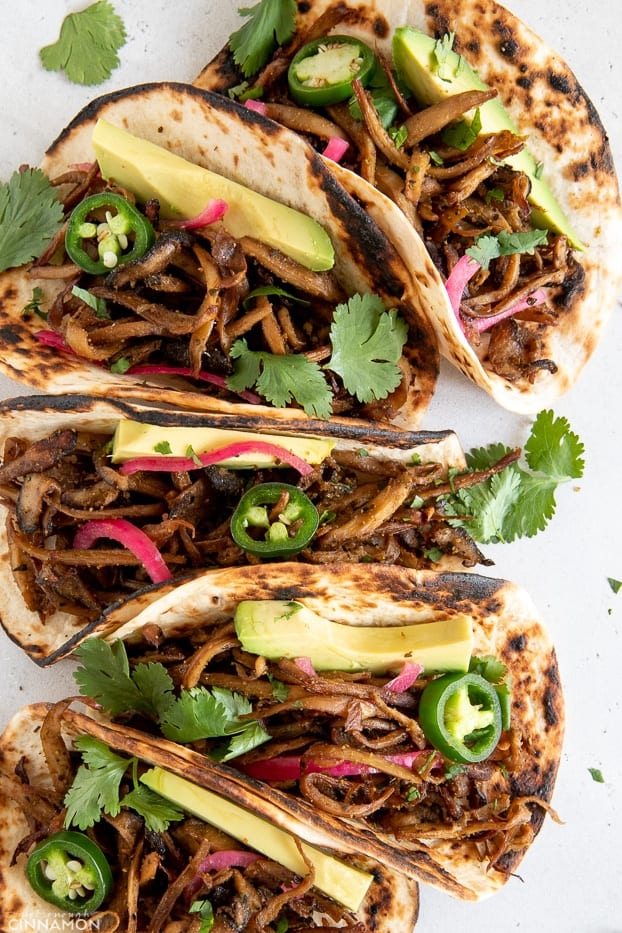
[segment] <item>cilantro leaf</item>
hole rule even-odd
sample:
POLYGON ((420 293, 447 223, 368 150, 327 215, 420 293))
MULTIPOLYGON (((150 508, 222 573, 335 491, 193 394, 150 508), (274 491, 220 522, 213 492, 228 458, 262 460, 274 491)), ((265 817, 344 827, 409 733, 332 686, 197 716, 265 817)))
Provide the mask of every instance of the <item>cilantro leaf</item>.
POLYGON ((464 119, 453 123, 446 127, 442 135, 442 139, 445 144, 460 151, 466 151, 475 141, 478 137, 482 127, 481 117, 479 107, 475 112, 473 119, 470 121, 464 119))
POLYGON ((287 407, 294 399, 308 414, 322 418, 329 418, 331 413, 331 392, 319 366, 302 355, 293 354, 277 355, 262 351, 249 350, 247 342, 242 338, 233 343, 230 353, 231 358, 235 360, 233 374, 227 380, 228 387, 233 391, 239 392, 253 387, 271 403, 277 407, 287 407))
MULTIPOLYGON (((582 477, 584 468, 583 445, 564 417, 555 417, 550 410, 538 413, 525 446, 526 469, 517 463, 512 463, 501 472, 474 486, 458 490, 443 499, 443 508, 447 515, 456 517, 452 524, 465 528, 475 540, 483 543, 498 542, 510 542, 521 537, 531 537, 546 528, 556 509, 555 493, 559 484, 582 477)), ((471 471, 485 470, 511 451, 503 445, 498 444, 472 451, 467 457, 467 465, 471 471)))
POLYGON ((98 297, 94 295, 86 289, 81 288, 78 286, 72 286, 71 294, 77 297, 94 310, 98 319, 110 319, 110 315, 107 309, 107 303, 105 299, 98 297))
MULTIPOLYGON (((398 101, 388 76, 382 64, 378 61, 375 65, 371 78, 366 86, 367 92, 371 94, 372 103, 377 112, 383 127, 388 130, 395 119, 399 108, 398 101)), ((362 122, 363 116, 357 98, 353 95, 348 102, 349 111, 352 118, 362 122)), ((400 77, 393 75, 398 87, 407 97, 408 93, 407 87, 400 77)))
POLYGON ((99 820, 102 811, 114 817, 120 812, 119 788, 126 771, 132 763, 132 759, 123 758, 115 754, 103 743, 97 739, 89 736, 82 736, 75 739, 74 745, 82 754, 84 763, 79 767, 72 785, 65 795, 64 802, 67 809, 65 820, 65 828, 74 825, 83 830, 91 827, 99 820))
POLYGON ((341 304, 336 308, 330 333, 333 351, 327 367, 340 376, 347 391, 361 402, 366 403, 378 398, 384 398, 400 384, 401 373, 397 365, 408 335, 408 329, 404 320, 398 317, 396 309, 387 312, 381 299, 375 295, 353 295, 346 304, 341 304))
POLYGON ((588 770, 593 780, 598 783, 605 783, 605 779, 601 770, 597 768, 590 767, 588 770))
MULTIPOLYGON (((432 56, 435 61, 435 67, 436 73, 441 80, 446 81, 451 81, 456 75, 456 66, 452 67, 452 63, 457 55, 453 50, 455 36, 455 32, 449 32, 436 41, 433 49, 432 56)), ((458 62, 460 61, 458 56, 458 62)))
POLYGON ((73 675, 80 689, 80 693, 95 700, 112 716, 132 710, 157 718, 174 702, 172 679, 162 664, 148 664, 138 665, 135 671, 130 673, 129 663, 124 644, 120 641, 111 646, 99 638, 89 638, 78 647, 75 653, 83 665, 76 670, 73 675))
POLYGON ((143 817, 147 829, 156 833, 166 832, 171 822, 175 822, 184 818, 184 811, 143 784, 139 783, 122 798, 122 805, 129 807, 143 817))
POLYGON ((0 272, 20 266, 41 255, 63 223, 63 208, 57 197, 55 190, 44 173, 39 169, 28 169, 22 172, 14 172, 8 182, 0 186, 0 272))
POLYGON ((115 12, 110 0, 99 0, 81 11, 69 14, 63 20, 58 41, 40 49, 40 58, 45 68, 50 71, 64 70, 68 79, 74 83, 84 85, 94 85, 103 82, 119 64, 118 49, 122 47, 126 40, 125 28, 122 20, 115 12))
POLYGON ((515 232, 501 231, 497 236, 485 234, 477 238, 473 247, 468 248, 465 252, 485 269, 487 269, 491 260, 500 257, 520 253, 533 254, 535 247, 547 243, 548 234, 546 230, 535 229, 530 231, 515 232))
POLYGON ((608 577, 607 579, 611 589, 614 594, 618 594, 622 589, 622 581, 611 577, 608 577))
POLYGON ((207 738, 234 736, 231 740, 212 753, 214 757, 224 761, 229 760, 255 747, 268 739, 268 734, 258 722, 252 719, 244 720, 240 718, 252 712, 252 706, 246 697, 241 694, 219 688, 196 687, 182 692, 178 699, 165 712, 160 723, 161 730, 165 737, 183 744, 207 738))
POLYGON ((251 77, 265 64, 276 47, 285 43, 292 37, 295 28, 296 6, 295 0, 262 0, 252 7, 238 9, 239 14, 249 19, 229 37, 229 45, 233 53, 234 60, 246 78, 251 77))

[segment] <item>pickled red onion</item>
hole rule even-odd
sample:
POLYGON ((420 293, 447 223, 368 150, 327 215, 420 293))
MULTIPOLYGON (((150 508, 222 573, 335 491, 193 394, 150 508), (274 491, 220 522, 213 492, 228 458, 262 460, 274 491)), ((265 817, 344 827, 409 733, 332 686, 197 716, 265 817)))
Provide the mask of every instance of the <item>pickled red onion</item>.
POLYGON ((500 313, 487 316, 480 316, 470 319, 470 323, 480 334, 506 318, 525 310, 544 304, 547 297, 543 289, 537 289, 525 298, 518 301, 514 304, 500 313))
POLYGON ((245 101, 244 105, 247 109, 252 110, 261 114, 265 116, 267 113, 267 107, 265 103, 259 100, 255 100, 251 98, 245 101))
MULTIPOLYGON (((259 780, 278 782, 296 781, 302 776, 302 756, 282 755, 270 759, 262 759, 239 765, 240 769, 249 776, 259 780)), ((336 777, 346 777, 374 773, 378 773, 378 769, 359 763, 346 760, 334 765, 323 766, 311 760, 304 769, 304 773, 321 773, 336 777)), ((430 749, 418 750, 383 756, 386 761, 411 769, 417 760, 430 754, 430 749)))
POLYGON ((349 147, 348 141, 338 136, 332 136, 323 151, 322 155, 326 158, 338 163, 340 162, 349 147))
POLYGON ((418 676, 423 672, 423 666, 414 662, 405 662, 399 675, 394 678, 385 685, 384 689, 394 692, 403 692, 411 688, 418 676))
POLYGON ((62 336, 56 332, 51 330, 42 330, 35 333, 35 338, 40 342, 45 345, 69 354, 76 355, 74 350, 67 344, 62 336))
MULTIPOLYGON (((158 364, 138 364, 129 368, 126 372, 130 375, 137 375, 148 374, 177 375, 195 379, 213 384, 225 389, 229 389, 225 377, 202 370, 195 374, 189 367, 160 365, 158 364)), ((238 395, 253 404, 263 404, 264 400, 259 396, 253 393, 245 391, 240 391, 238 395)))
POLYGON ((174 472, 192 470, 220 462, 247 453, 252 454, 257 453, 267 455, 285 463, 297 470, 303 476, 312 472, 313 467, 308 463, 282 446, 268 442, 251 440, 253 441, 238 441, 224 446, 216 450, 196 455, 197 458, 168 456, 134 458, 125 462, 120 468, 120 472, 127 475, 140 471, 165 471, 174 472))
POLYGON ((158 549, 144 531, 125 519, 119 518, 106 520, 94 520, 86 522, 77 532, 73 541, 73 549, 89 549, 95 541, 103 537, 117 541, 130 551, 140 560, 153 583, 161 583, 171 579, 172 575, 158 549))
POLYGON ((201 863, 198 868, 199 873, 214 871, 219 871, 226 868, 235 867, 245 867, 261 857, 256 853, 244 850, 221 850, 210 853, 201 863))
POLYGON ((470 280, 481 268, 480 263, 472 259, 466 252, 458 261, 453 268, 445 283, 445 287, 452 307, 459 323, 463 326, 460 317, 460 306, 463 293, 466 286, 470 280))
POLYGON ((208 226, 222 218, 228 208, 228 203, 222 199, 218 198, 211 198, 201 212, 192 218, 170 221, 171 225, 177 227, 184 229, 193 229, 208 226))

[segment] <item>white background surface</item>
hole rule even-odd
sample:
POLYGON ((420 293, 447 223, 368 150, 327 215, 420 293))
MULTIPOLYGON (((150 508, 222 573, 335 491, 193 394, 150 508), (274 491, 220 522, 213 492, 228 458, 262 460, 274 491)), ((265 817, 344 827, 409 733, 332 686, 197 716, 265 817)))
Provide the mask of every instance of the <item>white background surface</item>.
MULTIPOLYGON (((423 889, 418 933, 445 933, 451 929, 477 933, 622 933, 622 771, 621 654, 622 592, 615 596, 606 578, 622 579, 622 496, 620 492, 622 437, 619 409, 622 398, 622 322, 618 303, 599 349, 577 386, 554 409, 567 417, 587 447, 585 478, 558 491, 558 513, 547 531, 533 539, 487 549, 495 561, 494 575, 513 579, 530 591, 556 641, 567 703, 567 736, 554 802, 564 826, 548 821, 514 878, 492 899, 477 905, 456 902, 431 889, 423 889), (588 769, 600 768, 606 783, 594 783, 588 769)), ((238 24, 237 3, 224 0, 115 0, 114 6, 125 22, 129 42, 120 50, 121 66, 106 83, 94 89, 72 86, 61 74, 45 72, 39 64, 38 48, 56 40, 63 16, 88 4, 55 0, 2 0, 0 42, 0 180, 5 181, 20 163, 38 164, 46 147, 80 107, 101 92, 149 80, 191 80, 238 24)), ((539 0, 511 0, 507 5, 542 35, 572 66, 608 128, 618 166, 622 166, 622 28, 617 0, 546 2, 539 0)), ((456 429, 466 449, 496 441, 521 445, 529 432, 530 420, 500 410, 484 394, 444 367, 438 393, 423 427, 456 429)), ((0 728, 21 705, 34 700, 58 698, 74 691, 68 668, 40 672, 0 631, 0 728)), ((0 378, 0 396, 24 394, 24 389, 0 378)))

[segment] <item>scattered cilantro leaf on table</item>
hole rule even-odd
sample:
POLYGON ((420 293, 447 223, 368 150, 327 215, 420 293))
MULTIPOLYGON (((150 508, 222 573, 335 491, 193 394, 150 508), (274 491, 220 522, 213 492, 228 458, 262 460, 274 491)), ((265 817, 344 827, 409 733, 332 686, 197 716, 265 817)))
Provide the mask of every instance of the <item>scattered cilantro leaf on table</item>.
POLYGON ((622 589, 622 581, 618 580, 614 578, 608 577, 607 579, 611 589, 617 595, 622 589))
POLYGON ((598 783, 605 783, 605 780, 601 770, 596 768, 590 767, 588 770, 593 780, 598 783))
POLYGON ((8 182, 0 186, 0 271, 18 267, 41 255, 63 223, 63 209, 55 190, 41 169, 27 169, 22 172, 14 172, 8 182))
POLYGON ((96 85, 108 78, 119 64, 118 50, 123 46, 126 40, 126 33, 123 21, 116 13, 109 0, 99 0, 79 12, 68 14, 62 22, 58 41, 40 49, 40 58, 45 68, 50 71, 64 70, 68 79, 74 83, 84 85, 96 85))
POLYGON ((246 22, 229 37, 229 45, 233 53, 235 63, 239 66, 245 77, 250 78, 265 64, 277 46, 285 44, 293 35, 295 27, 296 5, 295 0, 262 0, 252 7, 238 8, 239 15, 247 18, 246 22))
MULTIPOLYGON (((582 477, 584 466, 584 445, 572 430, 566 418, 554 416, 553 411, 547 410, 538 413, 524 448, 527 469, 514 462, 501 472, 472 487, 460 489, 444 498, 443 505, 446 514, 456 516, 455 524, 468 530, 473 538, 481 543, 510 542, 521 537, 532 537, 544 529, 554 514, 556 506, 555 493, 559 484, 582 477)), ((484 470, 500 460, 510 449, 499 443, 471 451, 467 456, 467 464, 470 470, 484 470)))

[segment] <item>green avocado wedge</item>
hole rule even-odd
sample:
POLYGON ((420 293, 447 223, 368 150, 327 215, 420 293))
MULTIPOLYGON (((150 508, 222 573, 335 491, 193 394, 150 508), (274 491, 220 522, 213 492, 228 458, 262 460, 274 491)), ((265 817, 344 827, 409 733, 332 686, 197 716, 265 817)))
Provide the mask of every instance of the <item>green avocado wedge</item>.
MULTIPOLYGON (((393 54, 396 70, 421 104, 428 106, 465 91, 489 89, 464 58, 445 43, 409 26, 396 28, 393 38, 393 54)), ((573 247, 582 251, 584 247, 542 174, 542 168, 525 146, 518 154, 506 158, 505 163, 528 176, 531 183, 529 201, 532 208, 532 222, 534 227, 554 230, 566 236, 573 247)), ((507 130, 520 136, 520 131, 499 99, 494 97, 479 108, 481 123, 480 134, 489 134, 507 130)))

